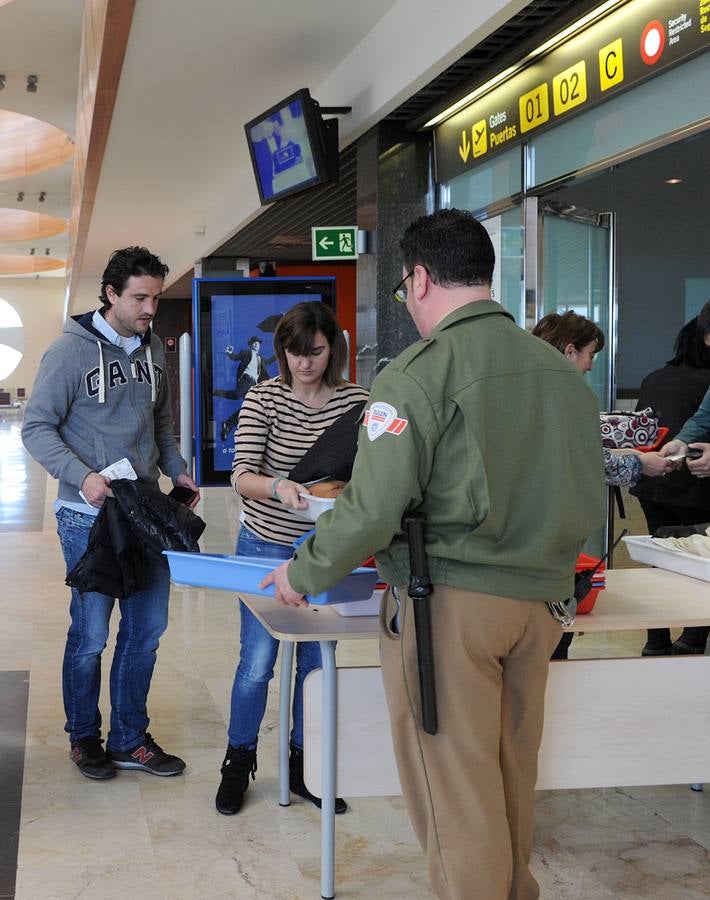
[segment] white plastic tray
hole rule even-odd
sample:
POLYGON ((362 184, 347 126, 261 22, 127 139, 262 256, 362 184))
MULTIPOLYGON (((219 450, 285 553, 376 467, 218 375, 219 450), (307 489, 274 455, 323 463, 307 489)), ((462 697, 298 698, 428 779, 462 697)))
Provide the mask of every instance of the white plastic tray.
POLYGON ((346 603, 331 603, 330 607, 342 616, 350 617, 353 616, 374 616, 379 614, 381 599, 384 591, 380 589, 374 591, 371 597, 365 600, 346 603))
POLYGON ((703 557, 680 550, 672 550, 660 545, 649 536, 628 536, 623 538, 630 556, 633 560, 706 581, 710 581, 710 558, 703 557))

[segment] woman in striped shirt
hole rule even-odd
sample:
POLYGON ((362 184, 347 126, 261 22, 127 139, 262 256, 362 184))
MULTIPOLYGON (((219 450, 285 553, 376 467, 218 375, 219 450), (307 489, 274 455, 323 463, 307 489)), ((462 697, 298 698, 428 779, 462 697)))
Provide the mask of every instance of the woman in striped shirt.
MULTIPOLYGON (((242 499, 241 526, 237 540, 236 555, 259 556, 281 560, 291 558, 293 541, 312 529, 312 523, 297 514, 308 506, 298 495, 309 490, 288 475, 322 433, 347 411, 367 400, 368 391, 341 378, 348 357, 344 335, 331 310, 320 301, 296 304, 282 317, 273 338, 281 375, 251 387, 240 410, 231 483, 242 499)), ((241 601, 241 653, 233 684, 227 753, 221 769, 222 779, 216 798, 217 811, 229 815, 239 812, 251 776, 256 772, 256 751, 259 729, 265 710, 269 680, 273 677, 279 642, 272 637, 241 601)), ((320 805, 320 800, 309 793, 303 782, 303 740, 302 701, 303 681, 310 671, 322 665, 318 642, 298 642, 296 652, 297 662, 293 704, 293 726, 290 742, 290 790, 320 805)), ((344 812, 347 804, 340 798, 336 798, 336 812, 344 812)))

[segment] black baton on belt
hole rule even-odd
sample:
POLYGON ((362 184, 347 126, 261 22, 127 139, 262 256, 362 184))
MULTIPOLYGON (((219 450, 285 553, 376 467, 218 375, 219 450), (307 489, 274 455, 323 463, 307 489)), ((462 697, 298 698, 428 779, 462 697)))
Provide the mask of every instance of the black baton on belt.
POLYGON ((423 728, 429 734, 433 735, 437 733, 437 712, 429 599, 432 593, 432 585, 429 578, 424 540, 424 516, 420 513, 406 514, 403 521, 408 540, 410 561, 410 578, 408 594, 412 601, 414 614, 423 728))

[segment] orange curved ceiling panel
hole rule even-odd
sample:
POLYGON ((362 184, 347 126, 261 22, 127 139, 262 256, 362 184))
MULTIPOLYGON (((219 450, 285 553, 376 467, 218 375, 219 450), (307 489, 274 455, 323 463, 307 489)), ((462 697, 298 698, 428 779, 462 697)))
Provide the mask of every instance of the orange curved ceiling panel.
POLYGON ((57 167, 72 157, 74 148, 69 135, 55 126, 35 118, 7 110, 0 110, 0 180, 23 177, 57 167))
POLYGON ((34 240, 51 236, 61 233, 68 227, 67 222, 61 218, 29 210, 9 208, 0 208, 0 242, 7 242, 27 240, 34 240))
POLYGON ((44 256, 15 255, 9 254, 0 254, 0 275, 15 275, 32 274, 60 269, 65 266, 65 261, 60 259, 44 256))

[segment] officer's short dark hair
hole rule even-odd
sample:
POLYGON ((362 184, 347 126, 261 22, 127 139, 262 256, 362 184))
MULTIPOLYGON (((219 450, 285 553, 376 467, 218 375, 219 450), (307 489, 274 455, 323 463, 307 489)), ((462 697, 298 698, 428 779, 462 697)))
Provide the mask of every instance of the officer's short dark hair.
POLYGON ((492 281, 495 258, 493 246, 487 231, 470 212, 455 209, 446 209, 419 218, 409 225, 400 242, 405 270, 410 271, 417 265, 422 265, 435 283, 443 287, 450 287, 466 285, 489 285, 492 281))
POLYGON ((331 352, 329 362, 323 376, 325 383, 332 388, 345 383, 342 374, 347 362, 348 352, 347 345, 342 329, 330 307, 321 301, 309 301, 296 304, 285 313, 280 320, 274 335, 274 350, 279 364, 281 380, 290 386, 293 381, 286 356, 286 350, 297 356, 308 356, 312 351, 316 333, 321 332, 330 344, 331 352))
POLYGON ((138 277, 146 275, 164 280, 169 272, 168 266, 163 263, 158 256, 151 253, 146 247, 132 246, 113 251, 102 277, 100 299, 105 310, 111 306, 106 293, 106 289, 109 284, 118 295, 122 294, 130 277, 134 276, 138 277))

